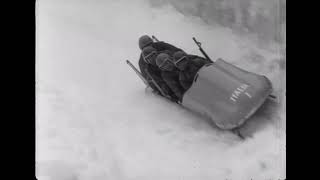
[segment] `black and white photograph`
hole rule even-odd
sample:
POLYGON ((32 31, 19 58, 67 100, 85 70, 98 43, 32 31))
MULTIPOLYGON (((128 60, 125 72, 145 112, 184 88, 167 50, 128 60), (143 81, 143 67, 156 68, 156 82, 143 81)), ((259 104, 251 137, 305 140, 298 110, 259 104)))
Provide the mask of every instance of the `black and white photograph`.
POLYGON ((35 5, 35 63, 36 117, 35 121, 36 151, 35 158, 36 176, 37 180, 286 180, 286 0, 36 0, 35 5))

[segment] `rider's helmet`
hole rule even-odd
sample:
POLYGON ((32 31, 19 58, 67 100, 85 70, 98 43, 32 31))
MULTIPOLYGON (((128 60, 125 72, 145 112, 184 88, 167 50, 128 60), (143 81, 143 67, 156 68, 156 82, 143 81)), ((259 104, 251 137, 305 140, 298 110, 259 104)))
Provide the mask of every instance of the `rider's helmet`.
POLYGON ((156 66, 156 58, 158 54, 157 50, 154 48, 150 46, 146 46, 148 47, 143 48, 142 53, 143 60, 147 63, 156 66))
POLYGON ((156 60, 156 64, 159 68, 160 69, 164 71, 173 71, 175 68, 173 61, 173 59, 166 53, 161 53, 157 56, 156 60))
POLYGON ((153 42, 152 38, 147 35, 144 35, 140 37, 139 40, 139 47, 141 50, 145 47, 151 45, 153 42))

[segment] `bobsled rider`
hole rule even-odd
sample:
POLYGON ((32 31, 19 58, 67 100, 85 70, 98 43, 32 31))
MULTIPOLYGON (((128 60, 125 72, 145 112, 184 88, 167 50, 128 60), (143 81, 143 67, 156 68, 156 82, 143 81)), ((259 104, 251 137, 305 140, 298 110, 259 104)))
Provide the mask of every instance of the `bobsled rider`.
MULTIPOLYGON (((166 82, 165 84, 161 76, 160 69, 156 66, 155 59, 156 55, 161 52, 165 52, 171 54, 175 52, 182 50, 174 46, 164 42, 154 42, 149 36, 145 35, 144 35, 139 38, 139 47, 142 51, 145 50, 144 54, 143 51, 140 56, 139 63, 139 67, 142 75, 145 79, 150 80, 150 78, 147 74, 146 71, 150 72, 149 73, 155 81, 160 87, 163 87, 163 91, 166 93, 170 94, 170 88, 166 87, 166 82)), ((149 85, 152 89, 160 94, 159 90, 152 84, 149 85)))
POLYGON ((179 69, 179 81, 184 90, 184 92, 188 90, 192 84, 194 78, 199 69, 204 65, 209 62, 202 58, 195 56, 192 55, 192 56, 187 55, 186 53, 182 51, 177 51, 179 52, 174 53, 173 57, 173 61, 176 68, 179 69), (194 57, 193 58, 193 59, 190 58, 194 57))
POLYGON ((150 46, 146 46, 148 47, 143 48, 141 55, 142 61, 140 58, 141 62, 143 61, 144 63, 140 63, 139 61, 139 67, 140 65, 142 75, 150 82, 149 84, 152 89, 160 95, 162 95, 161 94, 158 88, 151 82, 151 78, 156 82, 166 96, 169 96, 171 99, 174 94, 169 87, 162 78, 161 75, 161 70, 157 67, 156 62, 156 58, 158 54, 157 50, 154 48, 150 46), (145 72, 149 72, 149 76, 147 73, 145 72))
POLYGON ((175 66, 172 59, 169 54, 165 53, 160 53, 157 57, 156 59, 156 63, 159 68, 161 71, 161 75, 166 84, 167 84, 174 93, 175 97, 173 95, 173 101, 177 102, 181 102, 184 89, 183 88, 180 84, 179 81, 179 71, 175 66))

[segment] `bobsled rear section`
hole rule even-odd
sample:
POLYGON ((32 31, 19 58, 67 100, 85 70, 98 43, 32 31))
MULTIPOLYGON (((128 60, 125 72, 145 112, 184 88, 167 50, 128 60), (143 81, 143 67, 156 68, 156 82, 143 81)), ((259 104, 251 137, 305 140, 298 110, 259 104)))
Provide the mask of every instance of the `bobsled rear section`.
POLYGON ((272 86, 270 81, 264 76, 245 71, 233 65, 228 63, 221 59, 219 59, 214 63, 205 65, 200 69, 195 77, 192 86, 184 94, 181 105, 189 109, 209 117, 219 127, 223 129, 233 129, 243 124, 263 103, 272 91, 272 86))

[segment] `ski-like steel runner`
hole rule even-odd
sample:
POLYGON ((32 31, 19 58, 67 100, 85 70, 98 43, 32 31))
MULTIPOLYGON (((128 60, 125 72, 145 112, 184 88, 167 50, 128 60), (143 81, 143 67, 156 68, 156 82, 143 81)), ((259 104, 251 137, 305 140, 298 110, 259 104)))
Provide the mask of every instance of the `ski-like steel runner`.
POLYGON ((199 49, 201 52, 206 58, 208 60, 211 62, 213 62, 209 56, 207 54, 202 48, 201 46, 201 42, 197 41, 195 37, 192 38, 193 40, 199 48, 199 49))
POLYGON ((126 60, 126 62, 136 73, 145 84, 148 88, 150 85, 149 83, 152 83, 157 89, 161 94, 162 96, 167 98, 170 99, 171 99, 171 97, 165 94, 161 88, 156 82, 151 75, 147 69, 145 70, 147 71, 145 71, 147 75, 150 79, 149 81, 145 79, 137 68, 135 68, 135 66, 128 60, 126 60))
POLYGON ((137 70, 133 64, 128 60, 126 60, 126 62, 135 72, 137 74, 147 87, 149 86, 149 82, 145 79, 139 71, 140 70, 137 70))
POLYGON ((151 80, 151 81, 157 89, 161 94, 162 96, 167 98, 172 99, 167 95, 166 95, 158 84, 157 82, 156 84, 156 82, 151 75, 147 69, 145 71, 147 75, 151 80))

